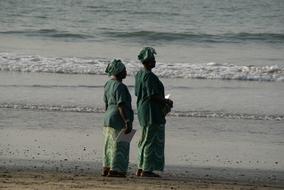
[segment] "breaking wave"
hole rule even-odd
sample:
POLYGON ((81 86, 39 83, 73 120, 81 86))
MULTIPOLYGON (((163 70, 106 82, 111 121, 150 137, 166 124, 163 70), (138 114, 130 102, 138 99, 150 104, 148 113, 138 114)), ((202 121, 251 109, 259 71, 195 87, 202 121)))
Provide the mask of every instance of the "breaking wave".
MULTIPOLYGON (((205 79, 237 80, 254 81, 284 81, 284 68, 277 65, 257 66, 249 66, 235 65, 227 63, 216 63, 213 62, 209 63, 158 63, 158 67, 153 70, 159 76, 165 78, 182 78, 205 79)), ((111 60, 107 59, 96 59, 72 57, 45 57, 30 55, 20 55, 5 53, 0 53, 0 71, 27 72, 40 72, 53 73, 76 74, 89 74, 104 75, 106 66, 111 60)), ((141 68, 141 64, 135 61, 127 60, 123 60, 126 65, 129 75, 133 75, 141 68)))

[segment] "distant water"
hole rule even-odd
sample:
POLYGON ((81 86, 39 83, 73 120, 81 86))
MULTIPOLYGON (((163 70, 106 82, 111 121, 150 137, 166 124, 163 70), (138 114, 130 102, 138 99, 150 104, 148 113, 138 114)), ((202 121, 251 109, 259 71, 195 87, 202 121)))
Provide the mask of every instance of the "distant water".
POLYGON ((260 0, 256 1, 238 0, 178 0, 174 1, 142 0, 119 0, 115 1, 105 0, 96 1, 92 0, 66 0, 62 1, 50 0, 43 0, 39 2, 34 0, 11 1, 0 1, 0 71, 43 72, 93 74, 104 74, 104 69, 107 63, 114 57, 122 58, 127 65, 131 75, 137 71, 139 64, 136 58, 138 51, 145 46, 154 46, 158 52, 159 66, 155 72, 161 77, 184 78, 213 79, 271 81, 284 81, 284 0, 260 0))
POLYGON ((161 1, 155 0, 119 0, 115 1, 107 0, 96 1, 92 0, 83 0, 79 1, 69 0, 62 1, 50 0, 42 0, 40 3, 34 0, 26 0, 20 1, 0 1, 0 10, 1 35, 23 35, 31 37, 44 37, 54 39, 59 38, 73 40, 81 40, 102 41, 109 40, 124 41, 124 40, 137 42, 142 41, 154 41, 160 43, 172 42, 187 44, 191 42, 200 43, 277 43, 284 44, 284 28, 283 24, 284 16, 284 2, 281 0, 260 0, 256 1, 238 0, 206 0, 202 1, 194 0, 161 1))

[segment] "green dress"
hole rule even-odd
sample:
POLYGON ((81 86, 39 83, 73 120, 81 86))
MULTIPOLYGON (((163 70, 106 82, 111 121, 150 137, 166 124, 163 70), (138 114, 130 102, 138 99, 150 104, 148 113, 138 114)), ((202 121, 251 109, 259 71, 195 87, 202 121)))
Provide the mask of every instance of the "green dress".
POLYGON ((142 128, 142 133, 141 138, 138 144, 138 168, 147 171, 155 171, 153 170, 163 171, 165 161, 164 157, 165 137, 165 122, 166 124, 165 116, 162 111, 162 104, 152 100, 149 98, 154 95, 164 97, 164 87, 162 83, 155 74, 148 70, 142 69, 136 74, 135 79, 135 94, 137 97, 137 101, 138 117, 140 125, 142 128))
POLYGON ((121 102, 125 104, 127 117, 132 123, 133 119, 133 112, 131 104, 131 96, 126 85, 116 80, 110 80, 105 83, 104 89, 104 101, 107 106, 107 109, 104 116, 104 131, 105 141, 104 152, 104 156, 103 167, 110 167, 112 170, 120 172, 127 172, 128 165, 129 159, 129 152, 130 144, 126 142, 116 142, 116 139, 119 133, 125 126, 123 119, 122 119, 118 110, 118 106, 121 102))

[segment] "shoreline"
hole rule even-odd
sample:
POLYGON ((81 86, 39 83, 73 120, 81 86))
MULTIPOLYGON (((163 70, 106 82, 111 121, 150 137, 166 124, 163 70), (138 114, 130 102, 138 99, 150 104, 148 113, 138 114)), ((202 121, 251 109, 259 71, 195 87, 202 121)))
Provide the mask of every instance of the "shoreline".
MULTIPOLYGON (((283 134, 283 121, 231 119, 221 118, 167 117, 166 144, 165 148, 166 156, 166 167, 161 179, 141 179, 134 176, 136 170, 137 146, 140 135, 139 125, 136 117, 133 125, 138 131, 131 143, 129 176, 124 180, 100 177, 101 161, 103 150, 103 137, 102 133, 103 113, 95 113, 52 111, 5 108, 0 108, 0 188, 11 189, 105 189, 109 188, 116 189, 219 189, 284 189, 283 134)), ((280 101, 283 93, 282 84, 260 83, 253 83, 214 81, 186 81, 185 80, 166 80, 168 87, 167 92, 174 95, 177 110, 224 110, 228 112, 245 113, 259 113, 261 109, 266 113, 282 113, 283 107, 280 101)), ((56 74, 28 73, 17 73, 1 72, 1 104, 12 103, 13 105, 20 104, 51 105, 73 106, 71 105, 102 107, 102 87, 105 81, 105 76, 62 75, 56 74)), ((129 78, 127 84, 133 84, 133 78, 129 78)))

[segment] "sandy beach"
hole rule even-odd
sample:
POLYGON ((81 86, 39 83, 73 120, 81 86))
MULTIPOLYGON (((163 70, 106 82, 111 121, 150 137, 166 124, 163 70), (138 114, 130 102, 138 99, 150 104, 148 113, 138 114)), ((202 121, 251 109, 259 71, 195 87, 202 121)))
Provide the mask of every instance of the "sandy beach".
MULTIPOLYGON (((8 123, 12 117, 22 118, 22 114, 31 121, 24 124, 19 121, 14 120, 10 128, 1 128, 0 139, 0 189, 106 189, 174 189, 237 189, 241 190, 252 189, 284 189, 284 173, 282 167, 281 153, 276 153, 279 148, 272 152, 273 146, 267 146, 263 150, 272 154, 265 157, 261 152, 255 151, 248 156, 251 149, 242 145, 240 150, 234 153, 228 151, 234 145, 220 140, 217 147, 210 145, 210 140, 201 146, 193 143, 193 138, 188 142, 181 136, 178 141, 171 138, 177 136, 176 131, 168 130, 168 138, 166 151, 167 163, 166 168, 160 179, 151 179, 136 177, 134 174, 136 170, 136 150, 137 136, 135 136, 131 149, 129 173, 126 179, 109 178, 100 176, 102 150, 102 143, 101 128, 97 127, 85 128, 76 127, 79 123, 88 125, 81 121, 100 123, 103 114, 74 113, 70 112, 64 113, 24 111, 2 109, 1 114, 8 119, 2 119, 2 123, 8 123), (57 120, 56 124, 61 125, 60 129, 54 127, 42 128, 37 126, 36 117, 40 119, 42 124, 46 127, 50 118, 57 120), (219 152, 217 157, 213 152, 206 152, 214 147, 219 152), (246 152, 247 156, 234 157, 242 152, 246 152), (177 149, 183 145, 190 147, 177 149), (229 154, 233 154, 228 161, 225 157, 229 158, 229 154), (261 159, 256 156, 261 155, 261 159), (44 117, 47 119, 44 123, 44 117)), ((191 123, 200 123, 201 119, 190 119, 191 123)), ((228 133, 226 139, 235 140, 228 133)), ((208 136, 198 136, 204 140, 208 136)), ((173 119, 169 119, 169 123, 173 123, 173 119)), ((256 144, 254 148, 260 149, 256 144)))
MULTIPOLYGON (((102 166, 103 138, 102 132, 103 114, 98 108, 102 107, 101 95, 102 89, 106 76, 94 76, 72 75, 57 74, 17 73, 9 73, 1 72, 0 93, 1 99, 0 118, 0 189, 136 189, 279 189, 284 188, 283 155, 283 121, 272 117, 266 121, 261 114, 255 120, 253 115, 229 115, 229 118, 216 115, 181 117, 172 115, 167 118, 166 141, 166 167, 161 179, 145 179, 135 177, 137 158, 137 144, 139 139, 140 131, 137 118, 135 118, 134 128, 138 130, 131 144, 129 173, 127 179, 100 178, 100 170, 102 166)), ((173 94, 176 99, 176 109, 184 110, 186 106, 181 103, 183 93, 192 95, 185 103, 193 108, 200 106, 209 107, 222 105, 217 101, 212 101, 212 92, 216 93, 214 97, 227 93, 236 101, 221 109, 235 108, 237 111, 245 108, 248 113, 258 110, 260 106, 276 111, 283 109, 281 105, 274 103, 274 107, 269 107, 269 101, 264 101, 263 97, 268 96, 265 91, 274 91, 283 85, 279 83, 275 84, 246 83, 239 82, 201 81, 181 81, 176 80, 182 88, 168 88, 167 91, 173 94), (228 91, 227 85, 233 86, 250 101, 254 99, 255 103, 250 105, 238 98, 239 94, 234 94, 234 90, 228 91), (198 102, 193 103, 188 101, 198 98, 198 102), (261 85, 265 89, 261 90, 257 85, 261 85), (188 82, 192 87, 185 88, 188 82), (259 99, 254 98, 258 95, 259 99)), ((283 92, 279 90, 274 96, 273 100, 277 102, 283 92)), ((127 82, 130 87, 133 83, 131 76, 127 82)), ((171 81, 167 80, 167 84, 171 85, 171 81)))
POLYGON ((11 189, 40 189, 44 190, 51 189, 95 189, 100 190, 121 189, 132 190, 130 189, 144 190, 173 189, 188 190, 192 189, 196 190, 200 189, 225 190, 256 190, 283 189, 283 186, 259 184, 253 184, 230 182, 226 181, 204 180, 164 177, 160 179, 145 178, 130 176, 126 178, 117 178, 101 177, 97 175, 83 174, 73 174, 48 172, 0 172, 0 189, 6 190, 11 189))

